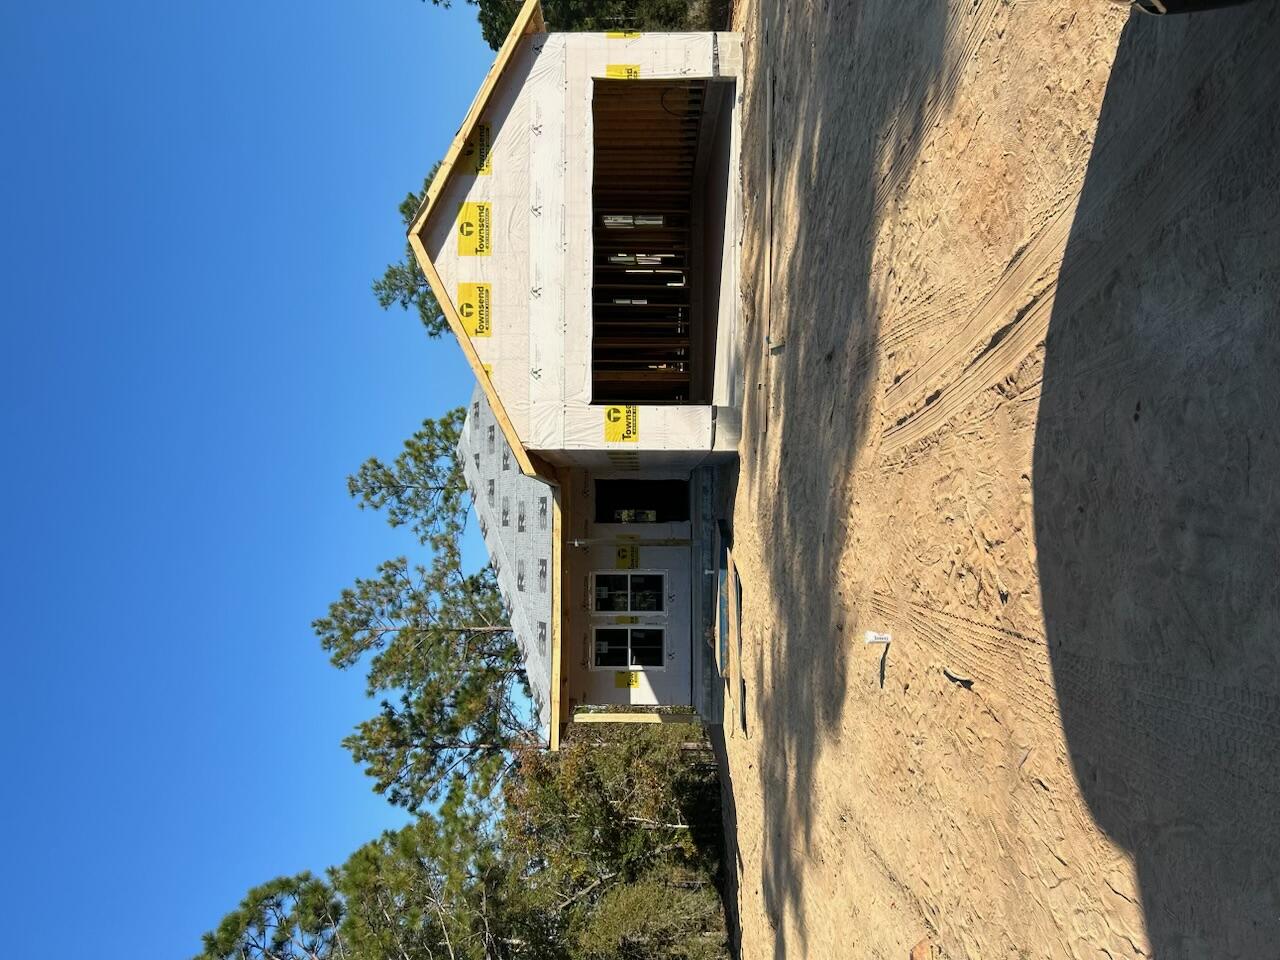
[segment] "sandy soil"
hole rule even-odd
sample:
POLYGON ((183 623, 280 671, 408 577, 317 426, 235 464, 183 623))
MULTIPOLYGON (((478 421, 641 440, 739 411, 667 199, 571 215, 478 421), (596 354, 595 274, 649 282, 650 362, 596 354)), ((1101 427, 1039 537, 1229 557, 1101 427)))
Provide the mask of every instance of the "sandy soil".
POLYGON ((734 19, 747 38, 744 186, 749 213, 744 269, 750 364, 733 549, 745 586, 741 656, 730 677, 726 729, 743 958, 1280 958, 1280 294, 1280 3, 1162 21, 1102 1, 740 0, 734 19), (892 633, 889 650, 862 642, 867 629, 892 633))

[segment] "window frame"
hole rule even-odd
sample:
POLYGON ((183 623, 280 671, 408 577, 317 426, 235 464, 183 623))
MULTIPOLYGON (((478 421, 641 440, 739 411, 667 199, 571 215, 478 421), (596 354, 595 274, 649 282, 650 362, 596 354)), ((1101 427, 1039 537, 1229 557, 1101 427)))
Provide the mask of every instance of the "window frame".
POLYGON ((669 571, 665 569, 631 569, 593 570, 590 577, 588 600, 590 614, 594 617, 637 617, 660 618, 665 622, 669 615, 669 595, 668 591, 669 571), (601 576, 623 576, 628 576, 627 596, 628 600, 628 610, 598 610, 595 606, 597 594, 597 578, 601 576), (659 611, 649 610, 635 610, 631 608, 632 592, 630 577, 635 575, 659 576, 662 580, 661 599, 663 608, 659 611))
POLYGON ((588 671, 604 673, 611 672, 643 672, 654 673, 666 671, 668 650, 666 642, 667 625, 663 624, 642 623, 626 624, 597 623, 592 625, 590 640, 591 646, 588 671), (627 634, 627 664, 620 666, 610 666, 600 665, 596 663, 597 645, 597 634, 603 630, 625 630, 627 634), (632 664, 632 649, 631 636, 633 630, 644 630, 657 631, 660 637, 660 664, 656 666, 644 666, 632 664))

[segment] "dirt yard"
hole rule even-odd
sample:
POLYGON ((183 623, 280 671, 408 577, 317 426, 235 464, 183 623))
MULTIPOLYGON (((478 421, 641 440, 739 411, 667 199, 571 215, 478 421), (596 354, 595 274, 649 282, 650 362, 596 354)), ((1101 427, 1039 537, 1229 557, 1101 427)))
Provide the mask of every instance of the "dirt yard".
POLYGON ((1280 154, 1280 2, 1160 21, 1103 1, 740 0, 734 20, 747 39, 743 186, 749 213, 744 266, 749 371, 733 548, 745 587, 741 657, 730 678, 726 723, 743 958, 760 958, 1249 958, 1280 958, 1280 154), (863 642, 868 629, 892 634, 888 649, 863 642))

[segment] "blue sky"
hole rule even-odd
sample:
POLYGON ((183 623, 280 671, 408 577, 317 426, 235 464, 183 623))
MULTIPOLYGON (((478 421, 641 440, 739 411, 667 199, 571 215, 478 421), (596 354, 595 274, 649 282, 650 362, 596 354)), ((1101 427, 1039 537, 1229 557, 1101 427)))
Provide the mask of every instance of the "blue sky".
POLYGON ((167 2, 4 3, 0 11, 3 335, 0 417, 3 441, 4 648, 0 876, 10 956, 39 957, 52 942, 102 958, 184 958, 248 886, 277 874, 339 862, 360 843, 399 821, 338 744, 371 709, 360 678, 330 668, 308 627, 344 585, 413 543, 349 500, 343 478, 370 454, 392 455, 421 420, 467 400, 471 384, 455 344, 428 341, 410 316, 380 312, 368 284, 404 246, 396 204, 444 151, 491 59, 469 6, 446 11, 412 0, 167 2))

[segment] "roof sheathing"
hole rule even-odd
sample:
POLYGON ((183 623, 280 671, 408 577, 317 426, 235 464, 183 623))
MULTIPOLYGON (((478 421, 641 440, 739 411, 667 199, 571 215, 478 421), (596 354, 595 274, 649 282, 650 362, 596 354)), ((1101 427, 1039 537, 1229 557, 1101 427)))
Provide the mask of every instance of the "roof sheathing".
POLYGON ((526 0, 448 150, 427 192, 427 197, 409 229, 410 244, 446 319, 457 340, 514 455, 522 473, 555 484, 556 473, 546 464, 531 457, 525 448, 464 327, 456 305, 427 251, 423 235, 436 203, 452 178, 467 141, 472 135, 511 60, 519 43, 525 36, 545 32, 545 25, 539 0, 526 0))
POLYGON ((501 589, 522 654, 543 730, 549 737, 557 719, 556 674, 553 651, 556 628, 556 595, 560 587, 553 569, 558 551, 555 545, 559 531, 556 525, 553 488, 510 468, 514 453, 503 438, 495 438, 496 419, 480 387, 475 387, 458 448, 487 552, 501 589))

